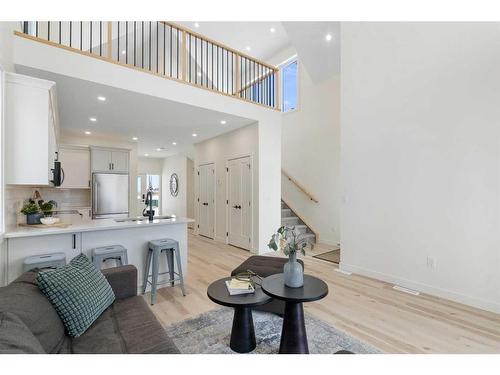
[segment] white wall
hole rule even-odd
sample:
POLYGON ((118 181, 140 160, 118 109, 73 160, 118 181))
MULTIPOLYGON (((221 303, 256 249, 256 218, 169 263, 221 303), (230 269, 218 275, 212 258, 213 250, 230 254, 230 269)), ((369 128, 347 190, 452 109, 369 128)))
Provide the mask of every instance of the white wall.
MULTIPOLYGON (((256 253, 265 252, 267 248, 259 248, 257 240, 259 228, 259 217, 258 213, 260 196, 259 191, 260 186, 258 169, 260 164, 258 159, 259 147, 259 127, 256 123, 236 130, 197 144, 195 146, 195 167, 196 171, 200 165, 210 163, 215 163, 216 174, 215 211, 215 239, 221 242, 226 242, 226 233, 227 229, 226 216, 226 187, 227 181, 226 164, 229 159, 245 156, 249 156, 252 158, 253 174, 253 192, 252 196, 253 210, 253 237, 254 239, 252 251, 256 253)), ((195 184, 195 196, 197 196, 199 182, 196 173, 195 184)), ((198 211, 195 207, 195 217, 197 218, 198 211)))
POLYGON ((20 22, 0 22, 0 70, 10 71, 13 72, 14 70, 13 56, 14 36, 13 32, 20 29, 20 22))
MULTIPOLYGON (((195 169, 193 160, 187 157, 187 165, 186 174, 187 172, 186 181, 186 190, 187 198, 186 196, 187 203, 187 207, 186 216, 189 218, 195 218, 195 199, 194 195, 195 189, 194 182, 195 176, 194 178, 195 169)), ((188 226, 194 228, 196 223, 189 223, 188 226)))
POLYGON ((266 251, 269 238, 279 226, 281 221, 280 211, 281 181, 280 171, 281 167, 281 113, 269 109, 188 85, 110 63, 39 43, 20 37, 14 37, 14 63, 69 76, 180 102, 255 120, 258 124, 258 176, 260 182, 258 192, 259 196, 258 203, 259 207, 254 211, 258 216, 258 245, 259 251, 266 251))
POLYGON ((161 175, 163 167, 163 158, 155 158, 137 157, 137 173, 142 174, 161 175))
POLYGON ((341 214, 342 268, 482 308, 500 312, 499 190, 500 184, 499 146, 500 112, 500 23, 343 23, 341 35, 342 106, 341 111, 341 157, 343 205, 341 214), (427 267, 427 256, 436 259, 436 268, 427 267))
POLYGON ((187 217, 187 172, 188 174, 187 166, 188 162, 186 156, 178 154, 178 155, 171 156, 163 159, 162 179, 162 214, 165 215, 173 215, 172 214, 183 217, 187 217), (178 177, 178 193, 175 197, 170 194, 170 178, 173 173, 176 173, 178 177))
POLYGON ((299 59, 299 104, 297 110, 283 114, 282 127, 282 168, 318 199, 319 203, 315 203, 311 200, 291 182, 283 176, 282 181, 282 197, 311 227, 318 236, 318 242, 334 246, 338 244, 340 239, 340 191, 340 77, 335 77, 317 84, 312 82, 306 69, 301 65, 299 59))

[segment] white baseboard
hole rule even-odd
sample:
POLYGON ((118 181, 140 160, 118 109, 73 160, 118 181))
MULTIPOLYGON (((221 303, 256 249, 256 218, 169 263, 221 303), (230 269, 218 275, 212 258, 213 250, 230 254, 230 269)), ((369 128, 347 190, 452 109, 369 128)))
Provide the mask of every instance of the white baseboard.
POLYGON ((342 261, 341 270, 365 276, 414 290, 467 305, 496 313, 500 313, 500 304, 496 302, 479 299, 472 296, 463 294, 429 285, 395 276, 382 273, 353 265, 346 264, 342 261))

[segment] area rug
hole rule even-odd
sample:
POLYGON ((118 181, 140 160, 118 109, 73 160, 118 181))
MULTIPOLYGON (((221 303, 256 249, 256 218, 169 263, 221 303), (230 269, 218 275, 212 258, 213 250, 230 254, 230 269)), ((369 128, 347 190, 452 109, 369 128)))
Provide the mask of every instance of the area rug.
MULTIPOLYGON (((183 354, 227 354, 234 353, 229 346, 233 315, 233 309, 224 307, 207 312, 198 316, 166 327, 166 331, 183 354)), ((379 353, 378 350, 340 331, 305 312, 305 319, 308 338, 309 350, 311 354, 331 354, 343 349, 362 354, 379 353)), ((274 314, 264 312, 254 311, 253 316, 256 335, 257 347, 252 353, 259 354, 274 354, 278 352, 279 348, 282 324, 282 318, 274 314)))
POLYGON ((312 257, 324 260, 337 264, 339 264, 340 260, 340 249, 336 249, 338 250, 329 251, 321 254, 315 255, 312 257))

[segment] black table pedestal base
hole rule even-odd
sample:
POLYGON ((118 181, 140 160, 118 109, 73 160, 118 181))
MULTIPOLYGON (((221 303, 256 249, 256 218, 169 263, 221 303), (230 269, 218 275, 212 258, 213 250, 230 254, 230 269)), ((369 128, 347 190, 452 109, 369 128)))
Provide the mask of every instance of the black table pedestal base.
POLYGON ((304 317, 303 307, 302 303, 286 302, 285 307, 284 317, 281 338, 279 353, 282 354, 308 354, 309 352, 304 317))
POLYGON ((248 307, 234 307, 234 313, 233 324, 231 333, 230 348, 234 351, 240 353, 247 353, 253 351, 256 346, 255 332, 254 327, 252 313, 252 309, 248 307))

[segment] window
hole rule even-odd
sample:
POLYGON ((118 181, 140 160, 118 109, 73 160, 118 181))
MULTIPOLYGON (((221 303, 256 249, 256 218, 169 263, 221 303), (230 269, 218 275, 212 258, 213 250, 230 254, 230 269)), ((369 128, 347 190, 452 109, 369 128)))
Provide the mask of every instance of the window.
POLYGON ((282 108, 283 112, 288 112, 292 111, 296 109, 298 104, 298 60, 293 60, 295 61, 290 62, 282 68, 282 85, 283 101, 282 108))

